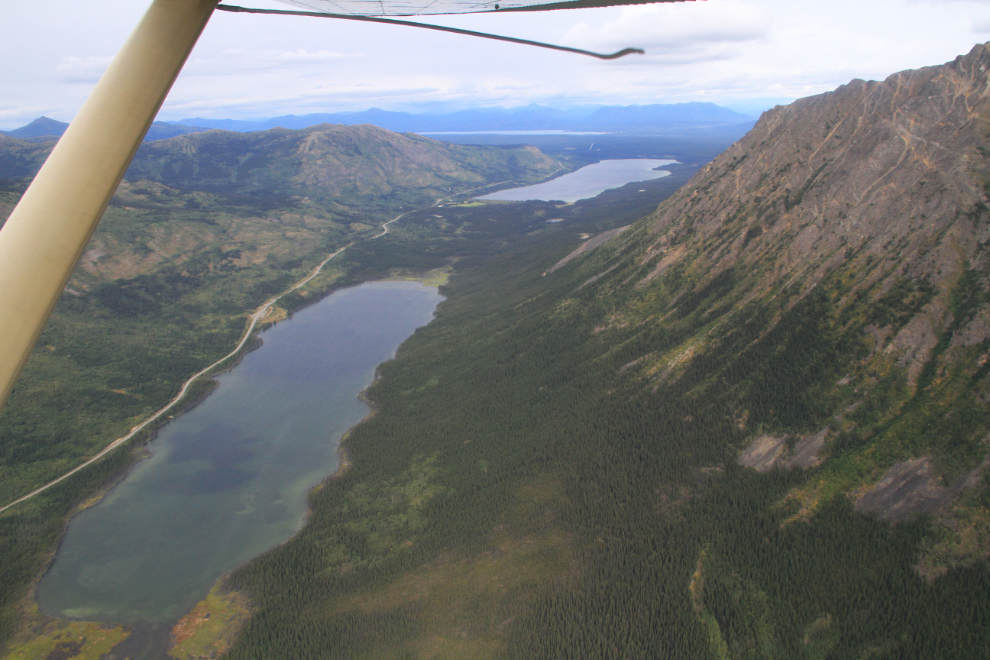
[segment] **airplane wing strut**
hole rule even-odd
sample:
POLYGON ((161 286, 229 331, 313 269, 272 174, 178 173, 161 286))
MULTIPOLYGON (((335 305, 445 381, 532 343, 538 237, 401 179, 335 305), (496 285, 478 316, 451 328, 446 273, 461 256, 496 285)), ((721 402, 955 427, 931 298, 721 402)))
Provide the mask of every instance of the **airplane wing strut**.
MULTIPOLYGON (((150 7, 78 113, 0 231, 0 410, 6 401, 64 287, 125 172, 205 26, 215 9, 264 13, 293 13, 218 6, 218 0, 152 0, 150 7)), ((377 17, 383 14, 394 16, 554 9, 673 2, 678 0, 285 0, 288 5, 324 11, 295 13, 351 20, 367 20, 426 28, 612 59, 642 50, 627 48, 610 55, 509 37, 377 17), (350 14, 331 14, 337 8, 350 14)))
POLYGON ((5 403, 69 277, 149 127, 216 6, 218 0, 155 0, 79 111, 0 231, 0 407, 5 403))

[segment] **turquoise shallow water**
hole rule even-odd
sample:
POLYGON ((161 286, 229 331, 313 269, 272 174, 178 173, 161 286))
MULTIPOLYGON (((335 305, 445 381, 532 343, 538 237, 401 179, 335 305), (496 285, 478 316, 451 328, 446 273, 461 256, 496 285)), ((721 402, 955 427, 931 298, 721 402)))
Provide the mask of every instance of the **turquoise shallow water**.
POLYGON ((676 163, 674 160, 652 159, 623 159, 602 161, 540 184, 504 190, 477 198, 484 200, 515 201, 536 200, 574 202, 596 196, 606 190, 620 187, 632 182, 644 181, 667 176, 671 173, 656 168, 676 163))
POLYGON ((52 568, 38 586, 38 602, 44 613, 78 619, 127 623, 174 621, 202 598, 219 576, 293 536, 304 524, 307 491, 337 469, 336 447, 342 434, 367 414, 367 407, 355 397, 372 381, 375 366, 393 356, 398 345, 420 326, 429 322, 441 297, 436 290, 414 282, 375 282, 340 291, 262 333, 263 347, 247 355, 235 369, 219 377, 220 385, 202 404, 168 424, 148 447, 153 456, 139 463, 100 503, 73 518, 52 568))

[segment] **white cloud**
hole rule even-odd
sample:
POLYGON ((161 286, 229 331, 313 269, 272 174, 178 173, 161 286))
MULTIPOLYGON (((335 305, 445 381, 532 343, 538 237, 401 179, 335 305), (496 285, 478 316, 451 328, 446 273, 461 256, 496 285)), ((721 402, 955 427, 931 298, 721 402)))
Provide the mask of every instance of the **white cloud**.
POLYGON ((192 57, 183 70, 183 76, 226 76, 240 74, 282 73, 288 70, 318 69, 329 63, 344 61, 350 61, 367 59, 363 53, 343 53, 324 50, 312 52, 302 49, 293 51, 225 49, 219 55, 212 57, 192 57))
MULTIPOLYGON (((593 26, 583 22, 573 27, 564 38, 565 43, 576 47, 618 50, 624 47, 636 47, 646 49, 647 60, 677 65, 739 57, 742 51, 734 46, 742 43, 763 39, 769 34, 773 22, 771 17, 758 7, 735 0, 711 0, 704 4, 686 4, 676 3, 623 7, 617 19, 593 26)), ((622 62, 636 63, 645 58, 626 57, 622 62)))
MULTIPOLYGON (((827 91, 854 78, 879 79, 901 70, 945 62, 970 49, 990 31, 990 0, 831 0, 827 3, 796 0, 712 0, 647 6, 515 14, 507 13, 434 17, 429 22, 609 52, 629 46, 646 48, 647 54, 609 62, 526 47, 433 32, 360 23, 218 12, 211 20, 184 71, 167 99, 163 119, 202 116, 259 117, 380 107, 397 110, 454 105, 460 108, 483 105, 668 103, 707 99, 727 106, 742 99, 793 98, 827 91)), ((42 114, 66 121, 72 117, 113 55, 139 20, 147 0, 0 0, 0 87, 3 91, 0 128, 15 128, 42 114)), ((269 0, 239 0, 241 4, 280 6, 269 0)))
POLYGON ((112 57, 100 57, 96 56, 78 57, 63 57, 56 68, 57 73, 61 81, 68 83, 96 83, 112 61, 112 57))
POLYGON ((296 65, 302 65, 321 64, 333 61, 364 59, 367 57, 362 53, 340 53, 323 50, 311 53, 301 49, 300 50, 280 53, 275 59, 279 64, 291 66, 296 65))

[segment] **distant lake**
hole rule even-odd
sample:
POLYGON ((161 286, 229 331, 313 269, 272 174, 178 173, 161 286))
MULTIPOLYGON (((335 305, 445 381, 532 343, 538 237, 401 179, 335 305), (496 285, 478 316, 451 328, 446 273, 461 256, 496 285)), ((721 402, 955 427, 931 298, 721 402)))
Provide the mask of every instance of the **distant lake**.
POLYGON ((220 385, 202 404, 168 424, 148 447, 153 456, 139 463, 100 503, 73 518, 52 568, 39 583, 38 600, 43 613, 77 619, 126 623, 174 621, 201 600, 219 577, 289 538, 304 525, 307 492, 337 469, 337 443, 344 432, 362 419, 369 411, 356 395, 372 382, 375 366, 392 357, 397 347, 418 327, 429 322, 441 298, 437 290, 414 282, 377 282, 339 291, 262 333, 264 345, 246 356, 235 369, 219 377, 220 385))
POLYGON ((488 130, 484 131, 440 131, 416 132, 421 135, 523 135, 607 135, 607 132, 582 131, 552 130, 488 130))
POLYGON ((558 200, 570 203, 593 197, 606 190, 620 187, 633 182, 649 180, 669 176, 670 172, 654 169, 678 162, 674 160, 656 159, 625 159, 623 160, 605 160, 585 167, 555 179, 535 185, 504 190, 476 198, 482 200, 515 201, 538 200, 551 201, 558 200))

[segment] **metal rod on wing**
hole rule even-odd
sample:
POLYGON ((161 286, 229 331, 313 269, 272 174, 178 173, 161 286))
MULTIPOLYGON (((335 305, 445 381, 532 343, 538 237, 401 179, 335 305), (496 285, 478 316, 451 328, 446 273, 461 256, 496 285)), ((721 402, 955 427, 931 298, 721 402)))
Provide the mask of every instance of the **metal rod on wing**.
POLYGON ((238 13, 273 14, 338 19, 378 23, 413 27, 508 42, 585 55, 606 60, 616 59, 632 53, 644 54, 643 49, 633 48, 626 48, 612 54, 605 54, 574 48, 517 38, 484 33, 468 30, 409 21, 368 16, 287 10, 255 9, 229 5, 218 5, 217 10, 238 13))
POLYGON ((217 0, 154 0, 141 21, 122 48, 56 146, 0 232, 0 408, 6 400, 67 281, 152 121, 216 6, 217 0))

